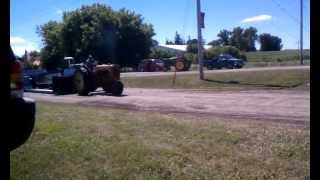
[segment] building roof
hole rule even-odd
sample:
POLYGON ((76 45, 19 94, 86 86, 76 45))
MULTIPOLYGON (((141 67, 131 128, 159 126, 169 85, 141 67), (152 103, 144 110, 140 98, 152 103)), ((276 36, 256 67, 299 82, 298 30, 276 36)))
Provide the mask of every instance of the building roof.
MULTIPOLYGON (((165 45, 158 45, 158 47, 163 48, 169 49, 172 50, 181 51, 185 52, 187 49, 187 45, 169 45, 163 44, 165 45)), ((204 49, 208 49, 213 46, 209 45, 204 45, 204 49)))

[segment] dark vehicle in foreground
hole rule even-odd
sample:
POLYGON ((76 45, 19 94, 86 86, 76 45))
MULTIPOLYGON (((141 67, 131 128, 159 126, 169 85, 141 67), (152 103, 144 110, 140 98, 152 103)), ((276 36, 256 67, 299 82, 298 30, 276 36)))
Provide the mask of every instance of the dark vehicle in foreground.
POLYGON ((244 60, 236 58, 230 55, 226 54, 222 54, 217 57, 212 59, 207 60, 203 60, 204 68, 205 66, 208 70, 217 69, 221 69, 223 68, 232 69, 236 68, 237 69, 241 68, 245 65, 244 60))
POLYGON ((10 107, 12 111, 10 125, 9 148, 10 151, 15 149, 21 145, 24 144, 31 134, 33 130, 35 122, 35 118, 36 104, 34 100, 29 98, 24 97, 24 89, 23 67, 20 61, 19 62, 10 48, 10 78, 11 100, 10 107))

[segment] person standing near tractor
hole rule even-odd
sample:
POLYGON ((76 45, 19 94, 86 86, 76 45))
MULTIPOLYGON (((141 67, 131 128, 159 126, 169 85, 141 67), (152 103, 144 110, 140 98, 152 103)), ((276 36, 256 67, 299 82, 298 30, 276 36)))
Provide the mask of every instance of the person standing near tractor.
POLYGON ((97 62, 93 57, 91 54, 87 57, 89 58, 86 60, 86 64, 91 72, 93 71, 97 64, 97 62))

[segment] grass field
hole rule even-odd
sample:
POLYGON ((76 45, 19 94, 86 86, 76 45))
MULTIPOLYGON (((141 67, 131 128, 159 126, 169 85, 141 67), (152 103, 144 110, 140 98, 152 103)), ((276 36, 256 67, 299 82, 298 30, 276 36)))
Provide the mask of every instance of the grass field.
POLYGON ((278 89, 285 88, 302 87, 309 83, 310 79, 310 69, 295 69, 291 70, 268 70, 262 71, 240 72, 234 72, 210 73, 204 73, 207 80, 203 81, 199 80, 198 74, 181 74, 177 73, 177 77, 173 85, 173 74, 166 76, 138 77, 133 77, 121 78, 125 85, 125 87, 144 88, 176 88, 199 89, 222 90, 232 90, 255 89, 259 88, 268 89, 278 89))
POLYGON ((123 110, 107 109, 38 102, 36 127, 30 139, 22 146, 11 153, 11 179, 91 179, 202 179, 310 179, 310 172, 310 132, 309 127, 297 127, 293 125, 251 122, 247 121, 222 121, 218 119, 171 115, 147 112, 135 112, 123 110))
MULTIPOLYGON (((300 65, 300 54, 299 50, 284 50, 280 51, 271 51, 261 52, 263 51, 249 52, 245 53, 247 60, 244 67, 246 68, 255 67, 262 67, 283 66, 289 66, 300 65)), ((310 50, 304 50, 304 64, 306 65, 310 65, 310 50)), ((197 64, 193 64, 191 67, 191 70, 197 70, 197 64)))
MULTIPOLYGON (((247 58, 248 62, 278 62, 295 61, 299 61, 300 59, 300 52, 297 50, 284 50, 282 51, 275 51, 259 52, 261 51, 254 52, 250 52, 246 53, 247 58)), ((309 60, 310 58, 310 50, 304 50, 303 52, 304 56, 304 59, 309 60)))
MULTIPOLYGON (((284 50, 282 51, 278 51, 262 52, 256 51, 258 52, 250 52, 246 53, 247 58, 247 62, 245 66, 246 67, 259 67, 280 66, 285 66, 300 65, 300 52, 297 50, 284 50)), ((304 64, 310 65, 310 50, 304 50, 304 64)))

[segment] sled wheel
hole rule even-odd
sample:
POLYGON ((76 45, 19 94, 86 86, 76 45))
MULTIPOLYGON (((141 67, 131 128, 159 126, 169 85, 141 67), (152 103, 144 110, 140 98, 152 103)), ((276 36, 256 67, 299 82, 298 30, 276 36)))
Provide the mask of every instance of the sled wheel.
POLYGON ((73 78, 74 84, 75 89, 78 94, 78 95, 83 96, 84 96, 88 95, 89 91, 88 83, 88 79, 85 73, 84 73, 80 71, 76 71, 74 75, 74 80, 73 78))
POLYGON ((112 83, 111 87, 111 91, 112 95, 119 96, 122 94, 124 85, 123 84, 121 81, 114 81, 114 83, 112 83))

